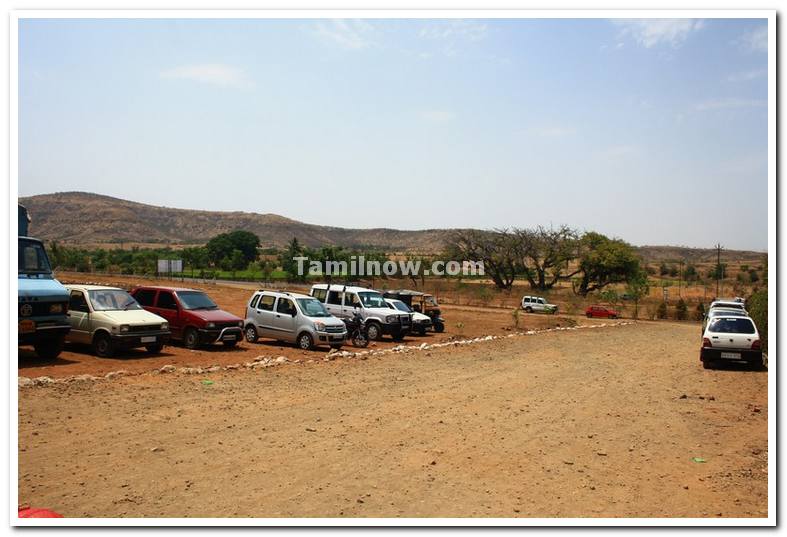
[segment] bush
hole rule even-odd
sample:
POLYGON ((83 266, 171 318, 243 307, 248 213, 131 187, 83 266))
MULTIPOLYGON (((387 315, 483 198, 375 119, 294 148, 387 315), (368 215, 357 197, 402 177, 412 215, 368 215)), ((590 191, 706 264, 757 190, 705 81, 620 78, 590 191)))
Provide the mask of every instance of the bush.
POLYGON ((668 311, 666 302, 661 302, 658 307, 656 313, 656 318, 661 319, 666 319, 668 311))
POLYGON ((704 319, 705 315, 705 307, 703 303, 699 303, 696 308, 695 313, 695 320, 701 321, 704 319))
POLYGON ((758 329, 763 351, 767 353, 768 331, 768 300, 767 289, 762 289, 752 294, 747 301, 747 308, 758 329))
POLYGON ((755 283, 759 281, 759 276, 756 270, 752 269, 749 272, 749 278, 751 283, 755 283))
POLYGON ((676 320, 684 320, 688 319, 688 308, 686 302, 681 298, 678 302, 676 306, 676 320))

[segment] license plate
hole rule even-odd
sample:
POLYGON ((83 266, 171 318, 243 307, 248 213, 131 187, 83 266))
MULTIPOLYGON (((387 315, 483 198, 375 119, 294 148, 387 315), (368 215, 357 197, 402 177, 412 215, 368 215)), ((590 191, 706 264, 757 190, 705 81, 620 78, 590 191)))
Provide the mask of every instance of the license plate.
POLYGON ((236 340, 237 335, 226 335, 221 339, 224 341, 232 341, 236 340))
POLYGON ((35 332, 36 328, 35 322, 31 320, 24 320, 19 323, 19 333, 30 333, 35 332))
POLYGON ((141 343, 149 343, 156 342, 156 337, 154 336, 149 336, 145 337, 141 337, 140 339, 141 343))
POLYGON ((728 352, 721 352, 720 356, 721 356, 722 359, 738 359, 742 358, 740 353, 728 352))

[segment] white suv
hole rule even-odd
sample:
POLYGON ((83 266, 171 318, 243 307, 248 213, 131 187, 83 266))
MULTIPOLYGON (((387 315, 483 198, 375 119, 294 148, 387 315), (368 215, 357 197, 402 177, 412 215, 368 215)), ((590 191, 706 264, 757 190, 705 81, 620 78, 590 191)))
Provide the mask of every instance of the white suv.
POLYGON ((546 302, 545 298, 533 296, 524 296, 521 303, 522 309, 529 313, 538 312, 556 314, 559 306, 546 302))
POLYGON ((367 288, 334 284, 316 284, 311 287, 311 295, 325 305, 329 312, 341 318, 350 318, 356 310, 366 322, 367 333, 369 340, 379 340, 384 335, 391 335, 394 340, 401 340, 410 332, 412 324, 411 315, 405 312, 393 311, 386 302, 382 294, 377 291, 367 288))
POLYGON ((344 322, 330 314, 322 304, 311 296, 295 293, 261 290, 254 293, 247 306, 244 332, 246 340, 253 343, 262 337, 294 343, 303 350, 310 350, 316 345, 329 345, 334 348, 340 348, 346 339, 347 333, 344 322))

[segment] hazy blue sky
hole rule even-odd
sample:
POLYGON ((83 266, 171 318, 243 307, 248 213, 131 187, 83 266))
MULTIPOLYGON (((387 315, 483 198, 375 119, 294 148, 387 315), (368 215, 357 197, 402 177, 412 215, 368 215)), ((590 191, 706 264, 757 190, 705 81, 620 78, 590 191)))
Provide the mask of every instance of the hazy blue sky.
POLYGON ((533 226, 563 223, 624 238, 632 243, 710 246, 720 241, 729 248, 767 249, 767 20, 540 20, 22 20, 19 34, 20 196, 80 189, 152 204, 197 209, 270 212, 320 225, 397 228, 533 226))

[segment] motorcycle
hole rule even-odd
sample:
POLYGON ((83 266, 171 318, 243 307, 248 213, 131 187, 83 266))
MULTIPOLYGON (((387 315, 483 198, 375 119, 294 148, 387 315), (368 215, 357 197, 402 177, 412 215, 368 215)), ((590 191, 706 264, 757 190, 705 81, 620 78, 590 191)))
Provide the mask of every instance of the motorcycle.
POLYGON ((343 320, 347 328, 348 338, 354 346, 363 348, 368 346, 369 340, 367 333, 366 324, 364 320, 358 312, 353 312, 352 318, 345 318, 343 320))

